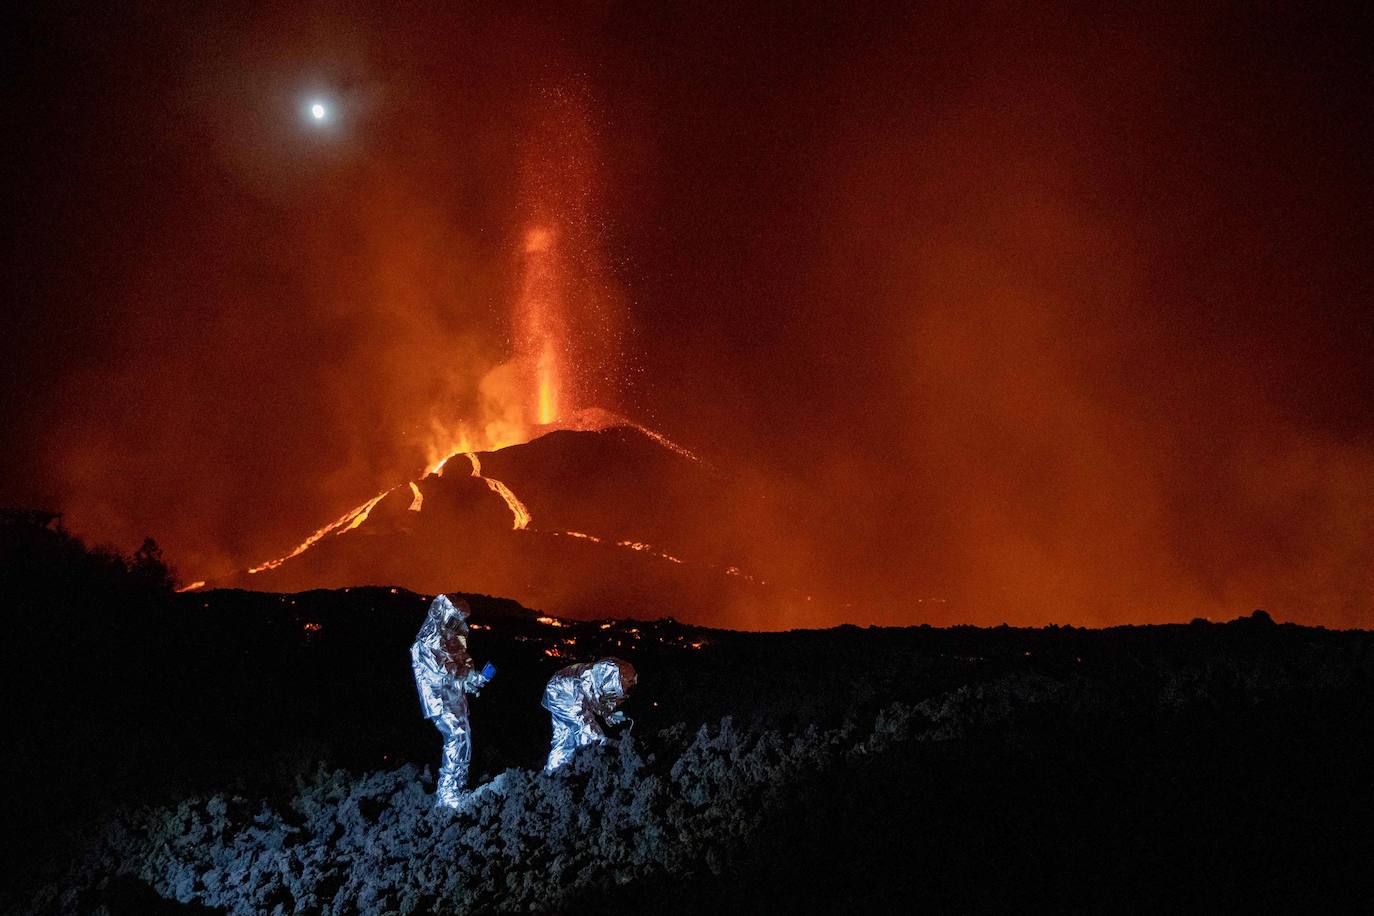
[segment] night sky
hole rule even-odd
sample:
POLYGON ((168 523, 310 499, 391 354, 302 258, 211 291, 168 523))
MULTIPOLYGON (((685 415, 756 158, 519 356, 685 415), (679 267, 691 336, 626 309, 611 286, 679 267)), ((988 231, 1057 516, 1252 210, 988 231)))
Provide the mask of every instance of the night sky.
POLYGON ((579 405, 616 409, 756 482, 770 517, 721 520, 766 530, 835 607, 831 621, 1122 624, 1233 615, 1263 606, 1281 620, 1368 627, 1374 616, 1374 316, 1370 7, 1363 5, 1184 4, 1181 11, 999 4, 781 6, 710 4, 477 5, 434 10, 329 4, 239 8, 130 2, 102 10, 53 3, 8 15, 7 81, 17 96, 7 132, 7 304, 0 317, 0 417, 5 455, 0 504, 55 508, 79 534, 129 550, 152 534, 185 579, 210 577, 280 553, 318 525, 422 467, 432 423, 478 412, 486 381, 519 349, 510 329, 530 225, 560 219, 570 280, 566 327, 579 405), (328 105, 326 122, 309 118, 313 99, 328 105), (948 596, 945 612, 910 599, 948 596))

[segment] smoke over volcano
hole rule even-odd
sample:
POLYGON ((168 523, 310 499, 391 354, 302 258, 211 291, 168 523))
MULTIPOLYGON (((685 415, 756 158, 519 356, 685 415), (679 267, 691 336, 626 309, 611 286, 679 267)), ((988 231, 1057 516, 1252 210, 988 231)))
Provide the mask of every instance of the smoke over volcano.
POLYGON ((1227 617, 1262 605, 1281 618, 1338 626, 1368 625, 1374 599, 1374 444, 1371 298, 1369 125, 1362 96, 1371 65, 1357 25, 1335 10, 1221 8, 1174 16, 1128 9, 793 12, 584 8, 579 13, 269 14, 248 23, 152 5, 91 19, 36 12, 14 30, 35 49, 14 58, 27 108, 10 212, 20 214, 4 343, 4 414, 11 465, 0 499, 63 509, 74 530, 128 547, 152 533, 186 579, 218 579, 288 553, 313 531, 388 491, 406 512, 411 483, 452 455, 514 444, 595 406, 639 421, 729 472, 751 499, 697 529, 747 551, 736 564, 796 582, 823 603, 767 622, 1111 622, 1227 617), (328 89, 337 116, 325 132, 299 119, 301 100, 328 89))

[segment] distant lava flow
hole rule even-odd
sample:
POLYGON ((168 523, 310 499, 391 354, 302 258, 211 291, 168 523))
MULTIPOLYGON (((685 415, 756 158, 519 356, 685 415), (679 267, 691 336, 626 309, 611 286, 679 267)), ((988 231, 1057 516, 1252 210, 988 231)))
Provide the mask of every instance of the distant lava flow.
MULTIPOLYGON (((682 565, 684 561, 675 556, 655 550, 653 545, 636 541, 624 540, 613 542, 613 546, 629 549, 638 552, 642 552, 676 564, 682 565)), ((570 530, 550 532, 555 536, 565 536, 600 544, 607 543, 604 539, 584 532, 570 530)))
POLYGON ((292 551, 283 556, 248 569, 250 575, 277 568, 287 561, 303 553, 322 539, 332 533, 341 534, 356 528, 366 521, 373 508, 395 488, 391 488, 380 493, 312 534, 292 551))
POLYGON ((527 529, 531 521, 531 514, 525 506, 503 482, 483 476, 480 461, 476 453, 470 452, 466 454, 472 466, 471 476, 483 480, 490 489, 500 495, 511 511, 513 516, 513 529, 518 530, 527 529))

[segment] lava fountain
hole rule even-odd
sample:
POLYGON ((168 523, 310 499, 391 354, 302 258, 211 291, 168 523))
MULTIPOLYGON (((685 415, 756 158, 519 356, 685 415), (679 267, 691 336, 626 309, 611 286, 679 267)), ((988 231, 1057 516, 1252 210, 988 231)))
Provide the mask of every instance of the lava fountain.
POLYGON ((562 361, 560 357, 560 342, 566 338, 566 330, 563 326, 558 265, 551 232, 548 228, 536 227, 526 231, 524 242, 521 293, 516 309, 517 320, 516 355, 522 363, 534 369, 535 421, 541 425, 554 424, 558 418, 562 377, 562 361))

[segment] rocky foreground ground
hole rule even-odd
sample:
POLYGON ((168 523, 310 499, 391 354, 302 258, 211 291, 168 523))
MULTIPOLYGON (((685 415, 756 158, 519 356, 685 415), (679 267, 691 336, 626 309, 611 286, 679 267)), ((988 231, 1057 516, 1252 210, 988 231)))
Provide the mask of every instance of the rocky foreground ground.
POLYGON ((557 621, 503 600, 474 596, 473 656, 496 663, 499 675, 474 703, 474 781, 488 787, 459 815, 431 811, 439 737, 419 715, 406 655, 428 598, 395 589, 354 589, 285 596, 231 591, 173 596, 133 564, 91 567, 60 556, 48 578, 0 577, 15 632, 6 649, 7 728, 5 821, 25 842, 11 846, 7 910, 51 913, 192 911, 345 913, 629 910, 633 912, 903 910, 1169 911, 1360 909, 1374 890, 1367 865, 1374 811, 1374 634, 1292 627, 1256 613, 1228 623, 1108 629, 861 628, 752 635, 652 621, 557 621), (537 702, 544 679, 563 664, 610 653, 633 661, 642 679, 627 709, 635 725, 553 777, 541 774, 549 721, 537 702))
MULTIPOLYGON (((1211 906, 1261 902, 1278 909, 1355 897, 1369 880, 1359 858, 1368 833, 1373 639, 1277 625, 1258 615, 1228 624, 1108 630, 837 630, 764 635, 695 630, 669 622, 558 622, 475 596, 474 653, 497 661, 502 687, 475 701, 480 796, 457 816, 432 812, 430 768, 438 745, 415 710, 403 651, 424 607, 423 597, 382 589, 288 597, 226 592, 181 603, 208 622, 198 658, 166 672, 171 690, 198 695, 188 757, 161 763, 181 785, 137 784, 100 799, 28 902, 38 912, 138 911, 171 902, 237 912, 581 911, 606 906, 681 910, 740 905, 811 910, 912 901, 951 908, 1211 906), (630 657, 644 673, 632 730, 553 777, 539 772, 547 726, 536 700, 542 680, 566 659, 609 653, 630 657)), ((174 741, 157 752, 177 758, 174 741)))

